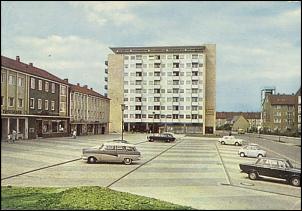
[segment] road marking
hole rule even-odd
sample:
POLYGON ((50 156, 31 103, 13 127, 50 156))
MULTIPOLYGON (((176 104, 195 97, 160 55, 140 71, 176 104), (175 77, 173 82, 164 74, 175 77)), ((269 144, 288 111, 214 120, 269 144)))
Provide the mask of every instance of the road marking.
POLYGON ((215 143, 215 146, 220 159, 222 166, 223 164, 223 169, 226 176, 227 181, 231 186, 232 184, 232 182, 231 182, 229 173, 227 171, 222 158, 220 154, 220 152, 217 146, 217 143, 215 143))

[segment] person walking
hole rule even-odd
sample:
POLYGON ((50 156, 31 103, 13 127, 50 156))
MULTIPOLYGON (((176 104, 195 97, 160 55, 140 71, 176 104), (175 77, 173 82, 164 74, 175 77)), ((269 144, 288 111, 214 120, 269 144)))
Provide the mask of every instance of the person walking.
POLYGON ((73 138, 76 139, 76 136, 77 134, 75 129, 73 132, 73 138))
POLYGON ((12 143, 14 143, 16 139, 17 133, 14 129, 12 132, 12 143))

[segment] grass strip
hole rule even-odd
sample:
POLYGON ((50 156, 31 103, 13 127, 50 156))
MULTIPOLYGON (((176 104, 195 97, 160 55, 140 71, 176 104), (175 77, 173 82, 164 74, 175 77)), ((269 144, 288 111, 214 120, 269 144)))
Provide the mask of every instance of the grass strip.
POLYGON ((192 210, 192 207, 183 206, 151 198, 128 193, 115 191, 107 188, 94 186, 88 186, 67 188, 37 187, 21 187, 1 186, 1 209, 14 209, 47 210, 51 209, 94 210, 192 210))

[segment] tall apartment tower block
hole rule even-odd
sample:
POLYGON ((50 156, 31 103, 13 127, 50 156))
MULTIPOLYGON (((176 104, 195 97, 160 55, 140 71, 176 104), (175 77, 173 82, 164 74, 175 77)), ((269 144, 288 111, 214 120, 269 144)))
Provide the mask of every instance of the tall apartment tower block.
POLYGON ((110 48, 114 54, 108 54, 108 61, 104 62, 108 65, 108 96, 111 100, 110 109, 110 123, 109 128, 110 132, 122 132, 122 120, 124 123, 123 127, 125 131, 157 132, 161 130, 176 132, 193 133, 199 132, 211 134, 215 132, 216 106, 216 44, 206 44, 198 46, 175 46, 153 47, 114 47, 110 48), (124 103, 124 109, 122 112, 122 106, 124 103))

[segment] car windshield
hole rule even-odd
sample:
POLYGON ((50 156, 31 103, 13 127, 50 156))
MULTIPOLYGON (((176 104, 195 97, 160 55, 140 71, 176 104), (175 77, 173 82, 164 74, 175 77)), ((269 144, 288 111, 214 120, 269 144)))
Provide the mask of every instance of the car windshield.
POLYGON ((286 161, 286 162, 290 168, 293 168, 293 166, 289 160, 286 161))

